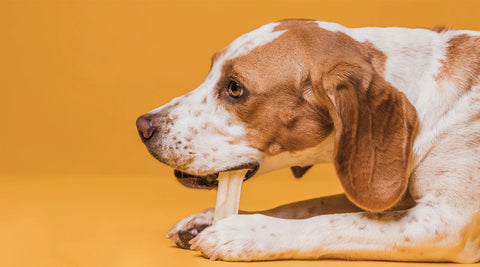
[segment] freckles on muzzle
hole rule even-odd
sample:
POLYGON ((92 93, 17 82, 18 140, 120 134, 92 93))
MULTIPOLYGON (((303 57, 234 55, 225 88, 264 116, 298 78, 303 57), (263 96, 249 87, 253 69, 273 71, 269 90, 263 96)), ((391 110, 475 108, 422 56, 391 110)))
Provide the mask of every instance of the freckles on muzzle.
POLYGON ((219 172, 246 169, 248 170, 245 178, 247 179, 255 175, 259 167, 259 163, 256 161, 252 161, 235 166, 222 169, 216 168, 216 170, 209 174, 199 175, 194 174, 183 171, 185 165, 192 161, 195 154, 194 152, 185 152, 188 154, 192 153, 188 159, 183 159, 180 163, 178 159, 181 156, 174 153, 170 147, 165 147, 162 143, 166 131, 168 131, 169 124, 169 120, 164 118, 160 118, 156 115, 144 114, 137 119, 136 124, 140 137, 143 142, 152 156, 161 162, 174 168, 174 175, 182 185, 190 188, 201 189, 215 189, 218 185, 218 180, 219 172))
POLYGON ((245 145, 240 135, 244 133, 227 123, 229 118, 225 112, 215 112, 220 116, 213 118, 211 112, 204 111, 201 115, 199 111, 191 102, 182 101, 187 104, 172 103, 143 115, 136 120, 136 125, 140 138, 147 148, 151 155, 159 161, 175 169, 174 174, 181 184, 187 187, 199 189, 212 189, 217 187, 218 183, 217 179, 220 172, 224 172, 243 169, 247 170, 246 179, 254 176, 260 165, 257 151, 245 145))
POLYGON ((217 187, 218 183, 217 179, 220 172, 244 169, 248 170, 245 178, 247 179, 255 175, 259 167, 258 161, 251 161, 231 167, 217 167, 212 173, 199 175, 190 173, 184 171, 185 167, 193 160, 197 153, 190 151, 183 151, 184 155, 179 150, 164 144, 164 139, 177 138, 173 136, 166 137, 170 131, 170 127, 173 123, 168 117, 167 111, 160 114, 146 114, 141 116, 137 119, 136 124, 140 138, 147 148, 151 155, 159 161, 174 168, 174 174, 181 184, 189 188, 202 189, 212 189, 217 187))

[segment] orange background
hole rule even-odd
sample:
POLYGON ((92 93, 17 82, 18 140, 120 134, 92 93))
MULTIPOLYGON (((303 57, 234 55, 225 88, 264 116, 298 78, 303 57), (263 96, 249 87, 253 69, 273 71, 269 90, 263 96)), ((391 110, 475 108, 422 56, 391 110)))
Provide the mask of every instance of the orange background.
MULTIPOLYGON (((237 1, 115 1, 111 0, 97 1, 8 1, 0 0, 0 11, 0 266, 172 266, 225 264, 204 260, 195 252, 176 249, 163 236, 174 222, 190 214, 215 205, 215 192, 186 189, 174 180, 171 169, 154 161, 141 143, 134 125, 136 117, 193 89, 202 82, 208 71, 211 55, 238 36, 265 23, 285 18, 308 18, 337 22, 350 27, 377 26, 430 27, 437 25, 480 30, 480 1, 384 0, 296 1, 292 0, 276 1, 255 0, 237 1)), ((253 179, 244 186, 240 208, 251 210, 263 209, 287 202, 341 192, 331 164, 318 165, 301 180, 294 180, 286 169, 253 179)), ((299 265, 371 265, 367 262, 294 262, 299 265)), ((285 262, 269 263, 276 266, 292 263, 285 262)))

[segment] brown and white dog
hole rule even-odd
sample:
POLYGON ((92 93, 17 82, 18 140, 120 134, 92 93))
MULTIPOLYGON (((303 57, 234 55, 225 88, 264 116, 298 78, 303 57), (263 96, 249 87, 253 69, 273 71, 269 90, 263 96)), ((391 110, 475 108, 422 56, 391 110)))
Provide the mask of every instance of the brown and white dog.
POLYGON ((312 164, 333 161, 345 194, 293 203, 256 214, 237 215, 219 221, 212 226, 213 208, 178 222, 167 235, 180 246, 200 250, 207 258, 233 261, 334 258, 411 261, 445 261, 472 263, 480 260, 480 32, 441 29, 369 28, 348 28, 332 23, 304 20, 286 20, 265 25, 240 37, 213 56, 211 69, 205 81, 194 91, 140 117, 136 124, 148 149, 158 160, 175 168, 176 177, 185 185, 196 188, 215 188, 218 172, 239 169, 248 169, 247 177, 290 166, 298 177, 312 164))

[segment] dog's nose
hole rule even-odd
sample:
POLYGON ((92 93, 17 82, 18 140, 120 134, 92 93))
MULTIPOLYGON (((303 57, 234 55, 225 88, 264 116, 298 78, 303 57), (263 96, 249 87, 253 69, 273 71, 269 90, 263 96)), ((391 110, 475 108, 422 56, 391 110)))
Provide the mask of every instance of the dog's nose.
POLYGON ((144 141, 147 140, 152 137, 152 136, 156 129, 152 122, 150 118, 144 115, 141 115, 136 121, 136 125, 141 137, 144 141))

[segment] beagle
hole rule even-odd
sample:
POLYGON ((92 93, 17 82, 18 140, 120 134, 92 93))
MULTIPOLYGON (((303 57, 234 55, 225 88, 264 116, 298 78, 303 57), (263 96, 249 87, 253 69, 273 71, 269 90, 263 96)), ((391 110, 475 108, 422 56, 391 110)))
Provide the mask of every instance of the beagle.
POLYGON ((161 162, 172 166, 179 181, 189 187, 210 189, 216 187, 218 172, 248 168, 246 179, 275 169, 290 167, 296 176, 301 176, 311 165, 322 162, 333 162, 345 194, 303 201, 260 212, 237 215, 219 221, 212 226, 213 208, 179 221, 167 235, 180 247, 198 250, 208 258, 235 261, 332 258, 400 261, 443 261, 471 263, 480 261, 480 32, 448 29, 364 28, 347 28, 337 24, 307 20, 286 20, 265 25, 240 37, 214 55, 210 71, 205 81, 195 90, 138 118, 137 125, 141 138, 151 154, 161 162))

